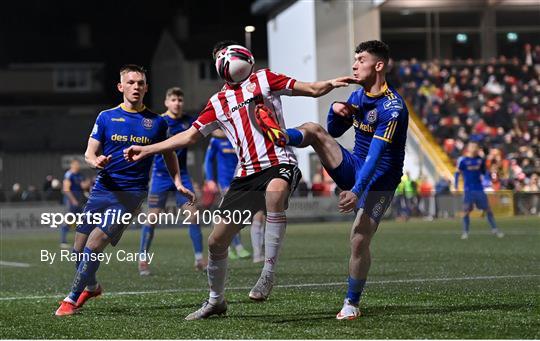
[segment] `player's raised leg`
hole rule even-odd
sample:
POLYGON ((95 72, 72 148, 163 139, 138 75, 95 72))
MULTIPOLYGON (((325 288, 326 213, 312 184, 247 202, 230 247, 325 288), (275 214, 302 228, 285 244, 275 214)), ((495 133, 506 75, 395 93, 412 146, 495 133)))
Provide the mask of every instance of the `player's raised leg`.
MULTIPOLYGON (((307 122, 296 128, 282 129, 282 133, 287 136, 287 140, 286 144, 292 146, 300 148, 311 146, 315 149, 323 165, 328 169, 333 169, 339 166, 343 160, 341 148, 332 136, 319 124, 311 122, 307 122)), ((270 126, 279 125, 276 120, 273 114, 268 114, 265 115, 259 114, 257 122, 263 131, 267 132, 270 126)), ((262 112, 271 113, 271 110, 265 106, 259 105, 256 109, 257 112, 262 113, 262 112)), ((278 144, 279 140, 273 137, 272 142, 278 144)), ((266 133, 266 136, 276 136, 271 134, 266 133)))

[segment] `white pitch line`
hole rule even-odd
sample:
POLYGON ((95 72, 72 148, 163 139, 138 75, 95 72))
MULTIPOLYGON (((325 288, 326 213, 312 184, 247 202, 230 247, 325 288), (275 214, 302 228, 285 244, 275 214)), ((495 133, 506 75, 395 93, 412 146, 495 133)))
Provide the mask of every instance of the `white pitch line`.
POLYGON ((0 261, 0 265, 3 266, 19 267, 24 268, 30 267, 31 265, 27 263, 13 262, 4 261, 0 261))
MULTIPOLYGON (((390 280, 368 281, 367 284, 388 284, 437 282, 460 281, 483 280, 519 278, 529 278, 540 277, 540 275, 513 275, 491 276, 475 276, 465 277, 443 278, 425 278, 394 280, 390 280)), ((169 289, 159 290, 137 291, 111 292, 105 292, 106 297, 107 296, 137 295, 187 292, 204 292, 208 290, 207 288, 186 288, 182 289, 169 289)), ((347 284, 346 282, 329 282, 327 283, 313 283, 276 285, 275 288, 290 288, 313 287, 343 286, 347 284)), ((57 295, 27 296, 0 297, 0 301, 22 300, 29 299, 46 299, 62 297, 62 293, 57 295)), ((245 286, 243 287, 232 287, 226 289, 228 290, 248 290, 252 288, 251 286, 245 286)))

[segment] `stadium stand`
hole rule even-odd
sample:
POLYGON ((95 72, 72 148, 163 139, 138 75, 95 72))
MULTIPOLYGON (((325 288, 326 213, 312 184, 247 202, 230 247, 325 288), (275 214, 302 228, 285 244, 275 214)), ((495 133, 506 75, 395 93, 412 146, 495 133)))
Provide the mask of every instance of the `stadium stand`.
POLYGON ((517 58, 508 59, 503 56, 496 60, 484 61, 474 61, 470 59, 462 61, 438 60, 420 62, 415 59, 398 61, 392 71, 393 83, 398 85, 402 94, 408 101, 431 133, 449 156, 455 161, 462 153, 466 142, 470 140, 480 142, 484 148, 487 165, 491 179, 486 185, 494 190, 507 189, 518 191, 535 191, 539 189, 538 175, 540 171, 540 45, 533 49, 527 43, 522 60, 517 58))

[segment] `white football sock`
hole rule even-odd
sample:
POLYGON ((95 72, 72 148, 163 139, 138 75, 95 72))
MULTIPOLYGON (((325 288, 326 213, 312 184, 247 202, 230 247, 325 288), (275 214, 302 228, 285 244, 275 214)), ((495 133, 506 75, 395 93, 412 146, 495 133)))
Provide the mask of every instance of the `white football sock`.
POLYGON ((263 242, 264 238, 264 227, 263 223, 257 220, 256 220, 252 222, 250 233, 253 252, 254 259, 255 258, 259 258, 264 256, 262 253, 263 242))
POLYGON ((281 212, 267 212, 265 238, 265 261, 263 269, 263 272, 273 272, 277 262, 279 252, 284 239, 287 221, 285 211, 281 212))
POLYGON ((210 287, 209 304, 218 304, 224 301, 224 292, 226 276, 227 268, 228 252, 227 254, 227 250, 224 254, 219 255, 215 255, 209 252, 209 259, 207 268, 208 282, 210 287))

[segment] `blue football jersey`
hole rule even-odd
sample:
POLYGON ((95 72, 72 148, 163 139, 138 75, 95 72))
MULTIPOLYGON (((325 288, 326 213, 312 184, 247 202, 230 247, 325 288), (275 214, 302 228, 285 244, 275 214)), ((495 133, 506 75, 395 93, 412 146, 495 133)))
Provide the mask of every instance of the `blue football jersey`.
POLYGON ((112 155, 112 159, 98 175, 93 189, 116 191, 134 191, 147 190, 150 170, 152 163, 152 158, 148 158, 132 163, 126 161, 123 156, 123 150, 132 145, 147 145, 156 143, 166 139, 168 126, 165 119, 144 107, 139 111, 127 109, 122 104, 114 108, 101 112, 97 118, 90 136, 101 142, 103 155, 107 156, 112 155))
POLYGON ((74 173, 69 170, 64 174, 64 179, 70 181, 70 189, 71 193, 75 196, 75 198, 79 200, 83 198, 83 191, 81 185, 85 178, 81 173, 74 173))
POLYGON ((482 178, 486 172, 485 161, 480 157, 460 157, 457 163, 457 167, 463 176, 464 182, 464 191, 483 191, 482 178))
POLYGON ((373 138, 380 139, 389 143, 388 147, 384 150, 377 165, 377 169, 395 173, 401 177, 404 159, 409 115, 405 102, 395 89, 385 84, 380 93, 372 94, 361 88, 353 92, 347 102, 356 109, 351 121, 347 121, 338 116, 332 116, 334 120, 340 120, 338 124, 331 122, 330 115, 328 124, 331 135, 335 137, 342 135, 352 125, 355 131, 355 145, 352 153, 364 161, 367 157, 371 142, 373 138), (337 125, 338 130, 330 128, 337 125))
POLYGON ((217 181, 221 188, 225 188, 229 187, 235 173, 238 162, 238 158, 234 148, 230 141, 226 138, 217 138, 213 137, 210 141, 205 158, 205 166, 206 180, 210 180, 217 181), (214 174, 214 162, 216 162, 217 174, 214 174))
MULTIPOLYGON (((161 115, 166 122, 168 126, 167 137, 170 137, 182 132, 190 128, 192 124, 195 120, 192 116, 184 115, 178 119, 173 118, 166 113, 161 115)), ((181 173, 187 173, 187 148, 177 149, 176 152, 177 156, 181 173)), ((153 172, 164 173, 169 173, 162 155, 158 153, 154 158, 154 164, 152 170, 153 172)))

